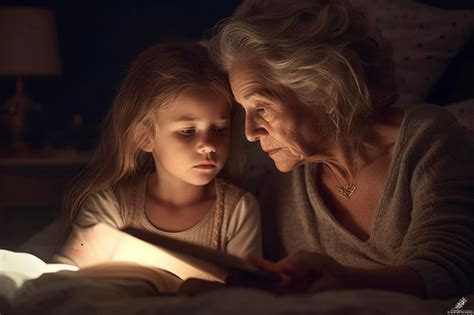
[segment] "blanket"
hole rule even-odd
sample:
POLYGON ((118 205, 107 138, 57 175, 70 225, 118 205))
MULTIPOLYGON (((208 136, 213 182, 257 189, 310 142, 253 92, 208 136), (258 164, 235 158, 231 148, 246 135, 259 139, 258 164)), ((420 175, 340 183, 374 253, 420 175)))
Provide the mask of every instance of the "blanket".
MULTIPOLYGON (((160 294, 148 282, 130 279, 95 279, 67 277, 59 274, 45 274, 38 278, 27 281, 17 293, 12 301, 12 308, 15 314, 102 314, 246 314, 378 314, 418 314, 422 315, 445 314, 455 306, 459 299, 437 300, 423 300, 409 295, 373 290, 360 290, 330 291, 314 294, 281 296, 258 290, 246 288, 234 288, 218 289, 207 293, 194 296, 172 296, 160 294)), ((474 295, 464 297, 462 310, 474 310, 474 295)))

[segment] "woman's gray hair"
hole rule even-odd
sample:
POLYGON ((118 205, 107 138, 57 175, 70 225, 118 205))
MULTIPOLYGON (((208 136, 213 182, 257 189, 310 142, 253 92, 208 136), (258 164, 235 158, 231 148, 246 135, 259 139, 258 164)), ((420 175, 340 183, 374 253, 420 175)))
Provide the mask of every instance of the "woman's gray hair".
POLYGON ((345 134, 351 141, 363 135, 368 120, 375 118, 377 113, 393 104, 397 96, 391 56, 391 47, 382 40, 379 34, 369 27, 366 15, 343 0, 302 0, 294 4, 282 5, 281 1, 256 1, 254 6, 244 4, 235 16, 222 21, 217 26, 209 47, 211 56, 227 73, 238 60, 246 60, 267 71, 259 74, 266 76, 265 81, 286 87, 304 104, 313 108, 321 105, 327 113, 332 112, 338 120, 340 132, 345 134))

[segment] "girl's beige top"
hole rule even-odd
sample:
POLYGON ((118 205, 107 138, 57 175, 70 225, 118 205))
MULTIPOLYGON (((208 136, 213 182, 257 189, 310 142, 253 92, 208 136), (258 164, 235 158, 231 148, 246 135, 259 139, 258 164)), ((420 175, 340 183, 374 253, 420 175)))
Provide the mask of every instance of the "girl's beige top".
POLYGON ((219 243, 217 247, 224 252, 243 257, 250 255, 256 255, 261 256, 261 240, 260 213, 257 201, 251 194, 221 179, 215 179, 216 192, 223 192, 223 202, 222 215, 219 225, 215 222, 217 218, 216 203, 210 208, 208 212, 197 224, 186 230, 178 232, 169 232, 161 230, 150 222, 145 213, 146 176, 139 176, 129 188, 126 195, 127 200, 120 206, 115 193, 110 189, 93 195, 85 201, 73 225, 73 229, 85 228, 100 222, 108 224, 118 229, 129 227, 147 231, 204 246, 217 248, 212 245, 213 231, 218 226, 219 243), (126 216, 120 211, 120 207, 126 207, 126 216))

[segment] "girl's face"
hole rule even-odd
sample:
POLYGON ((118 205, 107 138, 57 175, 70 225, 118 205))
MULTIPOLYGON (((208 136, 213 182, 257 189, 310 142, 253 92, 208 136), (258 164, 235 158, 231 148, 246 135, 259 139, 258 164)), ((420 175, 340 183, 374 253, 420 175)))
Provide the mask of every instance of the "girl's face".
POLYGON ((217 92, 200 90, 196 92, 184 94, 169 108, 161 112, 158 119, 158 131, 154 143, 153 154, 158 176, 163 179, 180 181, 194 185, 205 185, 212 181, 223 167, 228 156, 230 141, 230 128, 231 114, 230 107, 225 97, 217 92))

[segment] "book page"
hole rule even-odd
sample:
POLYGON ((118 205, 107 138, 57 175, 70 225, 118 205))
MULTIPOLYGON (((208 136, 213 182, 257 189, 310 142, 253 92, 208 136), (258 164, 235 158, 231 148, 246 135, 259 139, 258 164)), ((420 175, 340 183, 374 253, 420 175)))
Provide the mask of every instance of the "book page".
POLYGON ((116 229, 105 224, 100 223, 90 227, 73 230, 72 234, 62 251, 58 260, 61 261, 70 261, 81 268, 92 266, 98 264, 109 262, 133 262, 145 266, 164 269, 174 274, 183 280, 190 278, 198 278, 211 281, 218 281, 223 282, 227 275, 226 270, 215 265, 200 261, 191 257, 186 257, 172 251, 161 248, 146 242, 116 229))
POLYGON ((45 273, 56 272, 60 270, 69 270, 74 271, 78 269, 76 266, 63 264, 47 264, 39 258, 31 254, 0 249, 0 298, 10 301, 14 294, 27 280, 36 279, 45 273))
POLYGON ((128 228, 123 231, 147 242, 161 248, 173 251, 175 253, 183 255, 186 257, 193 258, 214 264, 230 271, 237 271, 241 273, 252 275, 255 277, 269 280, 270 278, 273 279, 273 275, 268 274, 248 263, 240 257, 210 248, 198 245, 145 231, 132 228, 128 228))
POLYGON ((224 282, 232 269, 260 275, 259 270, 245 263, 242 259, 215 250, 142 231, 129 229, 128 231, 135 234, 138 238, 116 229, 108 225, 100 223, 93 226, 74 230, 61 254, 63 261, 70 261, 82 268, 106 262, 133 262, 145 266, 163 269, 174 274, 183 280, 191 278, 197 278, 211 281, 224 282))
POLYGON ((128 279, 145 281, 153 286, 157 292, 164 293, 177 293, 182 285, 183 280, 165 270, 141 265, 130 262, 106 262, 108 263, 98 264, 91 266, 82 268, 75 272, 61 272, 60 274, 70 277, 79 277, 96 278, 105 279, 109 278, 114 279, 128 279))

